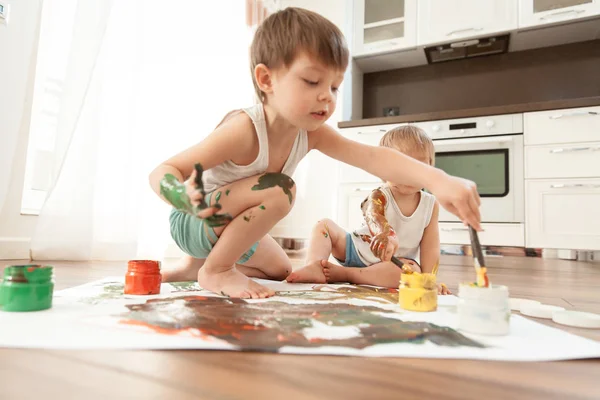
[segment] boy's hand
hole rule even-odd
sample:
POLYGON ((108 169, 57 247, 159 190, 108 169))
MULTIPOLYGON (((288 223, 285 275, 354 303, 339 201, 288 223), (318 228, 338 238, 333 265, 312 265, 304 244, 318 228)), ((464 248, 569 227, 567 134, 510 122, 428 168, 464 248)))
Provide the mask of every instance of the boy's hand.
POLYGON ((194 209, 194 213, 197 217, 202 218, 206 218, 210 217, 215 214, 219 211, 220 207, 201 207, 201 204, 204 204, 203 200, 204 196, 200 188, 196 185, 197 172, 195 169, 184 183, 186 194, 189 198, 190 202, 194 209))
POLYGON ((481 219, 479 207, 481 203, 477 188, 475 183, 469 180, 453 176, 443 173, 439 178, 435 180, 430 189, 442 206, 447 210, 461 219, 464 224, 472 226, 476 231, 481 231, 481 227, 480 223, 481 219))
POLYGON ((438 294, 443 295, 451 295, 452 293, 449 289, 444 283, 440 283, 439 285, 438 283, 438 294))
POLYGON ((381 233, 374 236, 371 242, 370 248, 374 255, 379 258, 383 261, 390 261, 392 256, 394 255, 399 246, 396 236, 390 236, 386 233, 381 233))

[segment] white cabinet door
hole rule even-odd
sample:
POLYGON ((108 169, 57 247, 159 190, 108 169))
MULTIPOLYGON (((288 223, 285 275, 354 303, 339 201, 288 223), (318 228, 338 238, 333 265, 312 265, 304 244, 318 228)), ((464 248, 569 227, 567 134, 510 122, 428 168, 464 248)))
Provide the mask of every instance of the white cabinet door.
POLYGON ((595 16, 600 15, 600 0, 519 0, 519 28, 531 27, 562 23, 574 20, 588 18, 595 16))
MULTIPOLYGON (((525 239, 524 224, 504 224, 482 223, 483 232, 478 233, 479 240, 482 246, 504 246, 525 247, 525 239)), ((440 244, 457 245, 471 245, 468 228, 461 223, 455 223, 439 222, 440 244)))
MULTIPOLYGON (((529 146, 525 146, 525 179, 548 178, 591 178, 600 177, 600 142, 581 142, 583 143, 555 145, 529 146)), ((598 134, 600 137, 600 130, 598 134)))
POLYGON ((428 45, 438 43, 448 43, 467 38, 484 36, 490 34, 514 30, 517 26, 517 0, 418 0, 418 45, 428 45))
POLYGON ((600 250, 600 196, 600 179, 580 179, 556 180, 530 180, 526 182, 526 202, 527 206, 526 219, 526 247, 532 247, 583 250, 600 250))
POLYGON ((416 34, 417 12, 416 0, 354 0, 354 56, 369 55, 416 47, 416 34))
POLYGON ((383 184, 362 183, 364 184, 345 184, 340 186, 338 198, 338 224, 347 231, 349 232, 361 226, 364 220, 360 206, 363 201, 368 197, 373 190, 381 186, 383 184))
POLYGON ((590 107, 547 111, 533 112, 524 114, 524 131, 525 145, 572 143, 600 141, 600 106, 590 107))

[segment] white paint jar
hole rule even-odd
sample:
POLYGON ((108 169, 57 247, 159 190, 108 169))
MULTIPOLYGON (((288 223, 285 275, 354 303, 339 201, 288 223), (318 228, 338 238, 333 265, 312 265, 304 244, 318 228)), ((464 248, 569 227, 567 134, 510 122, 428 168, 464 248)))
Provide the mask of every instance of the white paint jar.
POLYGON ((457 308, 459 321, 457 329, 470 333, 484 335, 507 335, 509 332, 509 325, 511 313, 508 288, 500 285, 490 285, 490 287, 479 287, 468 284, 460 284, 458 295, 459 299, 457 308))

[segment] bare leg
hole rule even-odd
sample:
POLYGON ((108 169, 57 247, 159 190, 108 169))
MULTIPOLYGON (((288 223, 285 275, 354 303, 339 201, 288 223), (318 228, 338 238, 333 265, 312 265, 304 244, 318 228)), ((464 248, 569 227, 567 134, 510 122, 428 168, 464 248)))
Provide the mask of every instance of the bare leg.
POLYGON ((386 287, 398 288, 401 274, 401 269, 391 262, 382 262, 363 268, 344 267, 327 262, 323 262, 323 271, 329 283, 346 282, 356 284, 361 284, 386 287))
POLYGON ((311 237, 304 266, 296 271, 292 272, 286 279, 288 282, 295 283, 325 283, 326 279, 321 264, 321 260, 327 260, 331 254, 338 259, 345 260, 346 242, 346 232, 339 226, 329 219, 323 219, 316 224, 311 233, 311 237))
MULTIPOLYGON (((233 297, 248 298, 262 298, 274 295, 273 291, 251 280, 235 266, 236 261, 258 240, 266 236, 270 229, 291 210, 295 193, 295 186, 292 179, 282 174, 264 174, 264 175, 247 178, 225 186, 212 196, 212 200, 218 198, 222 207, 220 213, 230 213, 234 218, 227 226, 215 228, 215 232, 219 238, 197 275, 199 285, 208 290, 233 297)), ((244 266, 244 272, 249 273, 249 268, 259 268, 250 259, 244 266)), ((268 255, 262 260, 269 260, 268 255)), ((269 277, 269 272, 262 271, 269 277)))

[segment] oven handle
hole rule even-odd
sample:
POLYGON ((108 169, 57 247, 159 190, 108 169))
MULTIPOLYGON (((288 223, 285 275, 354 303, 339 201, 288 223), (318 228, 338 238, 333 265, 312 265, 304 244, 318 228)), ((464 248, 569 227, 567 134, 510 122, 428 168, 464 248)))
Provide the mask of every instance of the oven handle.
POLYGON ((499 137, 493 138, 495 137, 475 138, 467 138, 444 140, 434 140, 434 144, 441 146, 460 144, 475 144, 498 143, 510 143, 514 141, 514 136, 502 136, 504 137, 499 137))

